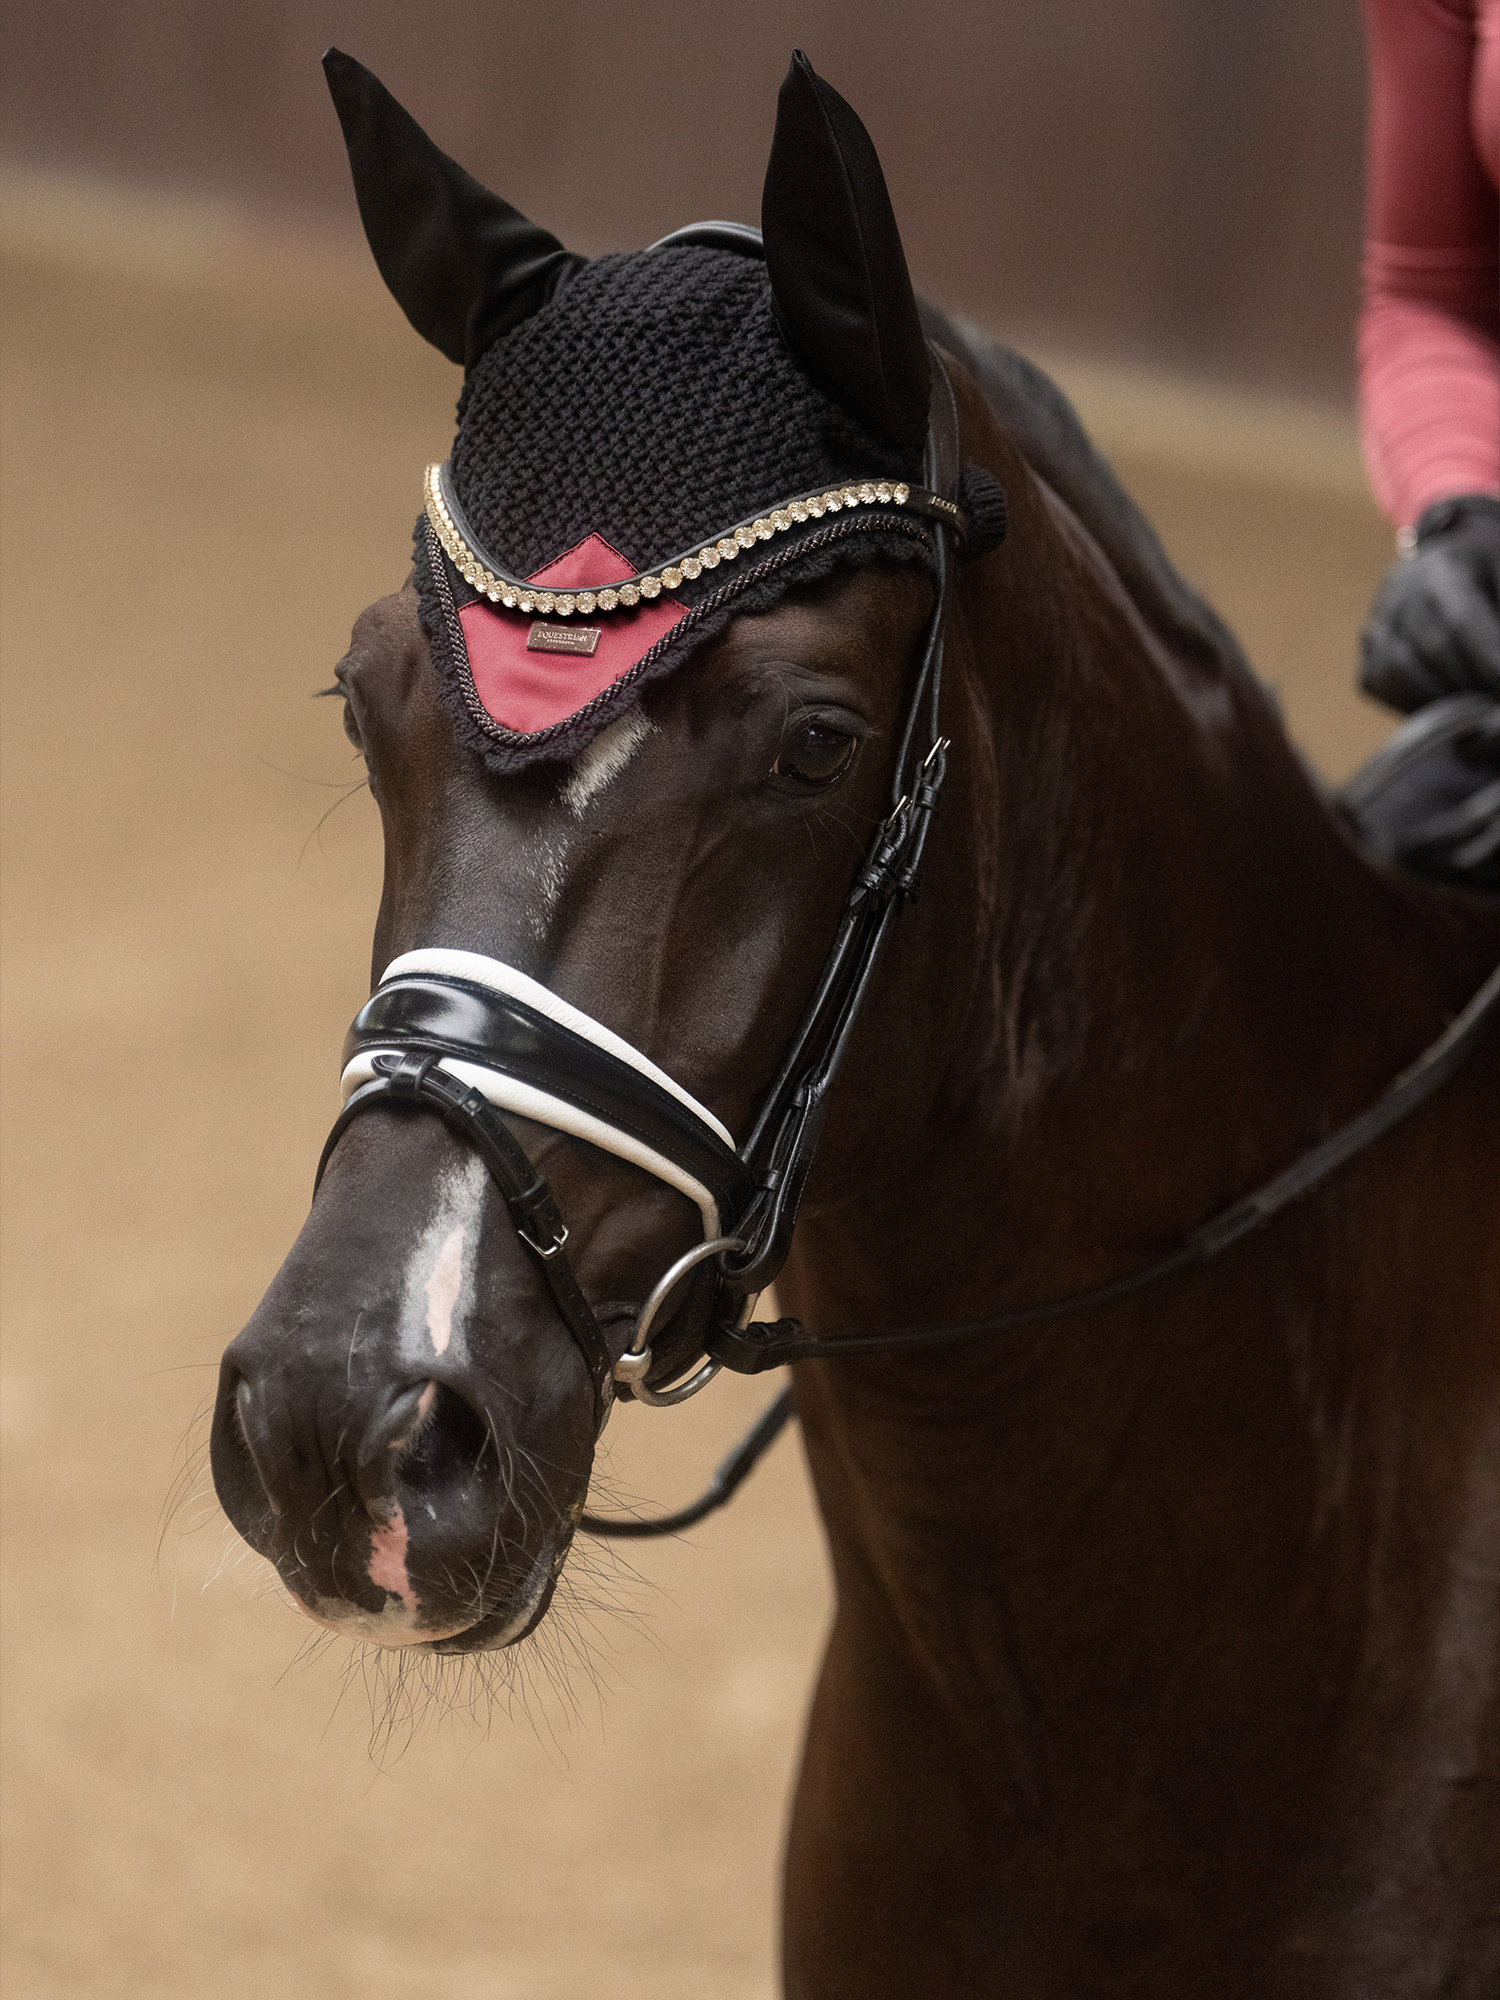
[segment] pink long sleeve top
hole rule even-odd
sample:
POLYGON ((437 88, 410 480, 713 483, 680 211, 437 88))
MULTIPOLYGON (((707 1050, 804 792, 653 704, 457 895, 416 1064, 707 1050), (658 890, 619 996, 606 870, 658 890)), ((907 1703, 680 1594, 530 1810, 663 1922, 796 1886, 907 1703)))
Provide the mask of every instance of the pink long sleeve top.
POLYGON ((1365 258, 1358 342, 1361 427, 1366 460, 1377 499, 1397 528, 1409 526, 1432 501, 1459 493, 1500 491, 1500 0, 1363 0, 1369 58, 1370 106, 1365 258))

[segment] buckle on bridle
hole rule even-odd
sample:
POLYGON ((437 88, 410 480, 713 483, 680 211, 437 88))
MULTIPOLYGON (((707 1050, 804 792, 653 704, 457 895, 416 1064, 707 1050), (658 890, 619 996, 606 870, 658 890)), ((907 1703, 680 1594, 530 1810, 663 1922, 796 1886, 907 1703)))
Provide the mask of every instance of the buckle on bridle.
MULTIPOLYGON (((951 739, 939 735, 932 744, 922 763, 921 770, 925 774, 940 757, 945 757, 946 752, 951 746, 951 739)), ((941 773, 938 779, 929 782, 941 783, 941 773)))
POLYGON ((515 1225, 517 1235, 538 1257, 545 1261, 555 1257, 562 1249, 570 1237, 568 1226, 559 1222, 554 1240, 548 1246, 544 1246, 531 1237, 519 1223, 515 1225))
POLYGON ((879 839, 856 881, 855 897, 875 895, 885 902, 896 889, 895 865, 910 837, 910 798, 904 793, 883 823, 879 839))
POLYGON ((884 822, 876 848, 857 879, 856 895, 877 895, 884 902, 896 895, 909 900, 915 893, 917 872, 929 820, 946 774, 945 752, 950 746, 949 739, 939 736, 933 742, 917 770, 911 792, 903 793, 884 822))

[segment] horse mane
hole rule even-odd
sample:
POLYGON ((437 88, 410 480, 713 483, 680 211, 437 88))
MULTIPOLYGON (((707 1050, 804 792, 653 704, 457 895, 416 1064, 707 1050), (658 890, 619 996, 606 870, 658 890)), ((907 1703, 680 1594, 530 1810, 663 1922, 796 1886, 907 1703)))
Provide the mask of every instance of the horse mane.
POLYGON ((925 300, 918 304, 926 333, 967 367, 996 417, 1012 437, 1033 469, 1074 513, 1104 553, 1144 619, 1172 649, 1211 671, 1255 677, 1232 632, 1176 571, 1151 526, 1089 438, 1067 397, 1039 367, 962 319, 950 316, 925 300))

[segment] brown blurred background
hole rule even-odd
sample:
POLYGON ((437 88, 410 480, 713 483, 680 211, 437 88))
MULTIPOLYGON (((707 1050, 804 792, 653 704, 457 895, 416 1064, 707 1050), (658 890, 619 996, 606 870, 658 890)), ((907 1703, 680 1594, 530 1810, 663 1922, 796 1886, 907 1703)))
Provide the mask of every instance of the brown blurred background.
MULTIPOLYGON (((301 1221, 346 1022, 363 996, 380 865, 378 830, 322 686, 358 608, 402 578, 422 465, 447 449, 456 374, 412 336, 367 264, 316 56, 333 39, 370 63, 467 165, 584 250, 640 242, 703 213, 754 218, 779 77, 795 42, 855 101, 878 140, 920 285, 1049 361, 1184 567, 1236 626, 1314 762, 1342 776, 1385 729, 1351 689, 1354 638, 1390 543, 1364 491, 1348 403, 1364 87, 1353 0, 989 0, 989 4, 602 8, 181 1, 113 8, 75 2, 5 9, 0 243, 5 377, 3 480, 5 1115, 6 1995, 303 2000, 771 2000, 779 1829, 828 1601, 823 1556, 795 1440, 786 1441, 729 1514, 624 1566, 580 1558, 570 1619, 593 1665, 533 1653, 524 1698, 424 1722, 404 1756, 409 1703, 373 1752, 369 1675, 335 1650, 292 1667, 305 1629, 243 1561, 198 1477, 156 1556, 161 1509, 224 1343, 253 1306, 301 1221)), ((667 1503, 688 1495, 767 1391, 730 1382, 678 1414, 626 1411, 610 1429, 606 1469, 617 1493, 667 1503)))
POLYGON ((331 41, 368 63, 451 154, 579 250, 634 247, 703 214, 755 220, 777 86, 798 44, 857 107, 878 141, 919 288, 1025 339, 1172 365, 1268 387, 1346 391, 1360 205, 1363 69, 1356 0, 766 0, 711 10, 672 0, 552 0, 540 7, 381 0, 147 0, 8 0, 0 111, 12 155, 313 214, 349 237, 355 226, 344 159, 316 60, 331 41))

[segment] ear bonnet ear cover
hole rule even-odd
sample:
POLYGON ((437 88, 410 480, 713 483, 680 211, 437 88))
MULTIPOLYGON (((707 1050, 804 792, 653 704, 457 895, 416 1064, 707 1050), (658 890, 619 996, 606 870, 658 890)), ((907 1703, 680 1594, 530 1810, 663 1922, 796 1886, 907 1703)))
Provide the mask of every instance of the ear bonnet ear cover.
POLYGON ((573 755, 728 622, 844 565, 885 559, 935 566, 931 524, 895 506, 850 504, 788 518, 783 503, 827 489, 917 480, 926 421, 927 364, 909 281, 874 150, 851 110, 801 62, 783 91, 767 184, 766 258, 689 243, 588 261, 574 257, 448 161, 368 73, 341 57, 329 73, 349 141, 362 214, 381 269, 414 325, 450 354, 461 340, 468 368, 445 491, 468 544, 509 577, 574 602, 634 574, 658 571, 728 535, 733 554, 686 566, 680 584, 640 593, 655 600, 558 625, 497 602, 456 566, 430 506, 416 526, 415 572, 424 627, 458 736, 499 773, 573 755), (792 221, 788 175, 804 172, 834 181, 818 218, 792 221), (499 330, 479 354, 469 351, 489 327, 499 330))
POLYGON ((927 429, 930 383, 927 348, 893 211, 874 145, 858 116, 797 51, 780 93, 777 124, 763 192, 762 216, 766 260, 773 291, 773 309, 791 345, 815 375, 857 410, 876 433, 911 451, 920 451, 927 429))
POLYGON ((362 221, 380 272, 414 328, 452 360, 469 367, 494 341, 537 309, 588 262, 478 183, 438 148, 368 69, 333 47, 323 56, 323 66, 346 143, 362 221))

